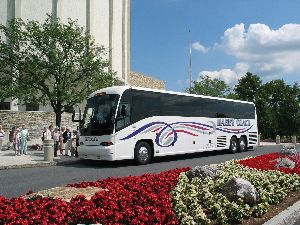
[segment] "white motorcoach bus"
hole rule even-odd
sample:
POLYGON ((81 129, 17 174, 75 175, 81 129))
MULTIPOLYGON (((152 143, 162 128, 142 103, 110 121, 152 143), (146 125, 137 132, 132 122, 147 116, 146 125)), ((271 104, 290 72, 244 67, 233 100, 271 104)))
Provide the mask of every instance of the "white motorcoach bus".
POLYGON ((153 157, 197 152, 226 149, 233 153, 244 151, 256 145, 258 136, 257 123, 257 118, 254 104, 250 102, 182 93, 125 86, 116 86, 102 89, 91 94, 88 98, 83 117, 79 119, 80 125, 80 145, 78 149, 79 157, 84 159, 103 160, 114 161, 112 160, 134 159, 141 164, 147 164, 153 157))

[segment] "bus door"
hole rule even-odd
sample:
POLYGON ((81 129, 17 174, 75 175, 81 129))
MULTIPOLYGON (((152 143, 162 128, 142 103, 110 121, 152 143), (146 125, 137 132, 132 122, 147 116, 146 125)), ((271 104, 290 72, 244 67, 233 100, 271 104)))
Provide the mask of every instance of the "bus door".
POLYGON ((115 134, 116 154, 116 158, 121 158, 119 159, 128 158, 132 158, 134 154, 132 153, 134 148, 135 143, 134 142, 131 138, 124 140, 122 139, 135 131, 135 127, 131 124, 131 95, 130 90, 126 90, 123 94, 120 101, 115 121, 115 134))

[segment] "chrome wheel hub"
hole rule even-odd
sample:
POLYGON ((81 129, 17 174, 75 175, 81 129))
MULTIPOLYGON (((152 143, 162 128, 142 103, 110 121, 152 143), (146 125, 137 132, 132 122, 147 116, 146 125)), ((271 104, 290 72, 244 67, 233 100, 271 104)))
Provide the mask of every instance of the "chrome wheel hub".
POLYGON ((141 147, 139 150, 139 157, 141 161, 146 161, 147 160, 149 156, 148 155, 148 149, 145 147, 141 147))
POLYGON ((246 145, 245 141, 243 140, 241 140, 240 143, 240 149, 243 150, 245 149, 246 145))
POLYGON ((234 150, 234 152, 237 148, 237 144, 234 140, 232 143, 231 141, 232 150, 234 150))

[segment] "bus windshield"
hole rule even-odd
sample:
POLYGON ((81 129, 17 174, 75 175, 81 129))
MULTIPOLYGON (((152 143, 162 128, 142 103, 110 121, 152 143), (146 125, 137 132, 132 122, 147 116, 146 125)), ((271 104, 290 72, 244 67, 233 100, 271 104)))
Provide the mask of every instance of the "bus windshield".
POLYGON ((83 120, 80 126, 81 135, 99 135, 112 134, 114 126, 114 118, 117 106, 119 95, 115 94, 102 94, 104 95, 95 96, 87 100, 87 102, 83 117, 83 120))

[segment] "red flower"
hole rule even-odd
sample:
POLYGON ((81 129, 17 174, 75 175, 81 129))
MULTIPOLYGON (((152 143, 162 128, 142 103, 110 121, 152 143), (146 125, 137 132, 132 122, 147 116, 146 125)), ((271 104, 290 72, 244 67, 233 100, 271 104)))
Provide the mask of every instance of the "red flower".
POLYGON ((191 168, 184 168, 180 169, 175 169, 163 172, 159 174, 145 174, 141 176, 130 176, 122 178, 109 178, 92 182, 82 182, 78 184, 69 184, 70 187, 84 187, 93 186, 108 189, 97 193, 89 201, 82 195, 72 198, 69 204, 61 199, 39 198, 30 200, 26 200, 20 197, 9 199, 0 196, 0 224, 76 224, 80 223, 87 224, 93 224, 97 223, 106 224, 146 224, 178 224, 178 221, 173 211, 171 210, 172 206, 169 194, 172 189, 176 184, 180 173, 188 170, 191 168))
POLYGON ((297 154, 293 156, 284 156, 279 153, 271 153, 247 159, 238 161, 239 164, 253 168, 259 169, 262 170, 278 170, 284 173, 288 174, 292 174, 297 173, 300 177, 300 155, 298 154, 297 154), (295 167, 292 169, 281 167, 278 168, 274 165, 276 165, 276 159, 278 159, 279 158, 288 158, 293 161, 295 162, 295 167))

